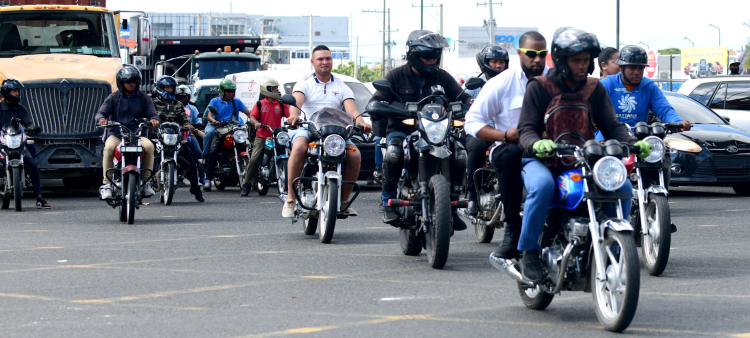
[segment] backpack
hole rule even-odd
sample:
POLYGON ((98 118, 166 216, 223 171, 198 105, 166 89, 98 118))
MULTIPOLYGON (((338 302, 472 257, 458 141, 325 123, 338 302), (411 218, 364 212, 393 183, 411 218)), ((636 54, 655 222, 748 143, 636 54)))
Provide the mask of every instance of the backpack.
MULTIPOLYGON (((573 93, 563 93, 560 87, 546 76, 539 76, 532 79, 540 82, 551 98, 544 116, 544 132, 541 138, 552 140, 556 143, 567 142, 573 145, 583 146, 586 141, 595 138, 594 134, 596 129, 592 116, 591 107, 588 100, 598 85, 598 79, 589 77, 581 89, 573 93)), ((569 161, 564 162, 556 156, 544 160, 545 165, 554 173, 558 173, 563 170, 571 169, 569 161)))

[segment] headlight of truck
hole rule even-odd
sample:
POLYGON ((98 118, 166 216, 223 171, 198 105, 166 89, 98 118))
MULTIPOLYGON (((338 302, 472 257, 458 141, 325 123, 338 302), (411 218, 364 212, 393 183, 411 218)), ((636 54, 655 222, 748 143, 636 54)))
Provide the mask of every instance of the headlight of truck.
POLYGON ((655 136, 649 136, 642 140, 648 143, 652 150, 651 154, 647 157, 645 159, 646 162, 653 163, 661 161, 664 155, 666 148, 664 142, 659 138, 655 136))
POLYGON ((336 134, 332 134, 325 138, 324 143, 324 148, 326 153, 330 156, 334 157, 339 156, 344 153, 346 145, 345 140, 341 136, 336 134))
POLYGON ((425 119, 421 119, 421 122, 424 127, 427 137, 430 143, 437 144, 444 140, 448 129, 449 121, 447 118, 437 122, 433 122, 425 119))
POLYGON ((288 134, 284 132, 280 132, 277 136, 276 142, 280 145, 283 146, 285 146, 290 142, 290 138, 288 134))
POLYGON ((235 142, 240 143, 245 143, 247 140, 247 135, 248 137, 247 131, 243 130, 236 130, 233 135, 235 142))
POLYGON ((14 135, 10 135, 6 134, 5 136, 4 134, 4 143, 8 148, 15 149, 20 147, 23 141, 23 134, 14 135))
POLYGON ((666 145, 670 147, 679 151, 691 152, 698 153, 702 151, 702 148, 696 143, 692 141, 682 139, 667 137, 665 140, 666 145))
POLYGON ((627 176, 627 171, 624 164, 621 160, 611 156, 605 156, 598 161, 594 166, 593 171, 593 177, 596 184, 601 188, 607 191, 615 191, 621 188, 625 183, 627 176))
POLYGON ((179 138, 179 134, 163 134, 162 137, 162 141, 165 145, 169 146, 173 146, 177 144, 179 138))

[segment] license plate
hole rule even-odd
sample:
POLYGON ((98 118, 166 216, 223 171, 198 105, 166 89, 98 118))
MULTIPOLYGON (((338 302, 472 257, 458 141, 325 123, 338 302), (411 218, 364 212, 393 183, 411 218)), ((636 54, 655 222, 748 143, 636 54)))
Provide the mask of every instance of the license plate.
POLYGON ((143 151, 143 147, 141 146, 123 146, 125 147, 121 147, 121 153, 140 153, 143 151))

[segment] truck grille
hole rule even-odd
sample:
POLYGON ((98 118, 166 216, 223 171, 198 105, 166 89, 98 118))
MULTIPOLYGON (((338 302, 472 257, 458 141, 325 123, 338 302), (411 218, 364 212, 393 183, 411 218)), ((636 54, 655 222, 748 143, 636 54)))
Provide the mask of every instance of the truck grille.
POLYGON ((96 131, 95 126, 94 116, 102 103, 111 92, 109 83, 103 81, 87 80, 62 79, 58 80, 28 81, 23 90, 22 98, 32 117, 34 123, 42 128, 42 133, 57 135, 89 133, 96 131))

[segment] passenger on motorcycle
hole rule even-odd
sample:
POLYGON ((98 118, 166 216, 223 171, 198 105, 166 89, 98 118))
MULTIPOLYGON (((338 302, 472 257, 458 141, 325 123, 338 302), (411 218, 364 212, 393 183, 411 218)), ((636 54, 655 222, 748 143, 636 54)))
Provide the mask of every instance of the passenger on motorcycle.
POLYGON ((289 107, 281 103, 281 95, 279 89, 279 83, 273 79, 267 79, 261 84, 260 93, 260 99, 252 110, 248 121, 256 128, 256 136, 254 141, 252 153, 245 172, 244 183, 242 186, 241 196, 248 196, 249 192, 254 184, 256 179, 259 162, 263 157, 266 138, 274 136, 271 132, 260 126, 265 124, 272 129, 281 128, 282 117, 289 118, 290 114, 289 107))
MULTIPOLYGON (((99 125, 106 125, 108 120, 122 124, 133 132, 139 127, 135 119, 148 118, 154 128, 159 127, 160 121, 152 100, 148 95, 140 90, 141 72, 132 65, 125 65, 116 74, 117 91, 109 95, 101 105, 94 118, 99 125)), ((103 185, 100 189, 102 199, 113 199, 112 187, 106 173, 113 167, 113 159, 115 150, 121 142, 119 128, 109 128, 110 134, 106 140, 103 152, 103 185)), ((142 166, 144 182, 148 181, 152 173, 154 157, 154 145, 147 137, 140 137, 140 141, 145 153, 142 166)), ((144 198, 153 196, 154 192, 150 184, 145 184, 141 194, 144 198)))
MULTIPOLYGON (((476 56, 476 60, 481 72, 479 78, 485 81, 485 82, 497 75, 508 69, 509 65, 509 53, 500 44, 491 44, 484 47, 476 56)), ((465 91, 475 99, 483 88, 471 89, 465 89, 465 91)))
MULTIPOLYGON (((622 48, 616 62, 623 70, 615 76, 607 77, 601 81, 609 96, 619 121, 625 123, 632 127, 639 122, 648 122, 649 111, 653 112, 663 123, 673 122, 677 123, 686 131, 691 129, 691 123, 686 120, 682 120, 665 97, 661 90, 651 79, 642 77, 649 57, 643 48, 633 45, 629 45, 622 48)), ((665 188, 668 188, 671 177, 671 156, 669 152, 665 152, 663 159, 663 169, 665 188)), ((599 131, 596 136, 599 141, 605 140, 599 131)))
MULTIPOLYGON (((391 103, 400 99, 402 103, 409 102, 417 102, 432 93, 431 86, 441 85, 445 90, 445 94, 450 100, 461 101, 465 103, 470 103, 472 99, 470 95, 462 91, 461 87, 449 73, 439 68, 442 52, 448 45, 444 37, 438 34, 425 30, 417 30, 410 33, 407 43, 407 64, 392 70, 386 74, 385 78, 391 85, 393 92, 385 92, 377 91, 370 101, 385 101, 391 103)), ((402 145, 407 136, 416 131, 416 127, 404 124, 399 119, 389 118, 387 130, 387 148, 383 165, 383 188, 381 197, 384 208, 383 222, 390 223, 400 219, 395 207, 388 206, 388 200, 396 197, 398 182, 402 171, 404 160, 404 153, 402 145)), ((457 216, 456 209, 452 209, 454 231, 466 230, 466 224, 457 216)))
MULTIPOLYGON (((197 108, 190 100, 193 91, 186 85, 179 85, 175 92, 175 98, 185 106, 189 119, 189 124, 194 126, 197 124, 203 124, 202 119, 199 115, 197 108)), ((195 160, 198 161, 203 157, 199 143, 199 139, 202 140, 205 135, 203 131, 193 128, 191 132, 191 136, 188 144, 195 160)), ((205 173, 199 166, 198 169, 199 177, 202 179, 201 184, 205 181, 205 173)))
MULTIPOLYGON (((493 253, 497 258, 512 259, 518 255, 517 247, 521 231, 520 209, 522 194, 521 161, 522 155, 518 143, 518 133, 517 128, 523 99, 529 79, 535 76, 548 74, 550 69, 545 65, 546 41, 542 35, 534 31, 523 33, 519 40, 519 49, 520 67, 511 69, 493 78, 485 84, 483 90, 472 105, 466 117, 465 131, 467 132, 467 149, 471 139, 483 142, 492 140, 496 145, 490 153, 491 164, 498 174, 504 217, 502 221, 506 222, 504 239, 493 253)), ((467 211, 477 215, 476 195, 474 195, 467 211)), ((473 166, 475 171, 481 165, 478 160, 473 166)), ((468 175, 472 175, 474 171, 470 170, 468 175)), ((479 157, 483 163, 485 157, 479 157)))
POLYGON ((215 128, 220 126, 222 121, 237 121, 241 124, 245 123, 239 116, 239 112, 243 112, 247 115, 250 115, 250 111, 242 101, 235 97, 236 87, 236 83, 230 79, 223 79, 219 86, 220 97, 213 98, 208 105, 217 109, 220 114, 216 115, 209 111, 208 114, 208 122, 212 124, 205 128, 204 147, 208 147, 206 139, 210 144, 209 152, 204 148, 204 158, 208 157, 206 172, 206 182, 204 186, 205 191, 212 191, 214 171, 221 149, 221 145, 223 141, 223 135, 215 134, 215 128))
MULTIPOLYGON (((330 108, 341 109, 353 116, 358 116, 355 122, 361 124, 364 128, 363 133, 370 133, 372 128, 359 114, 352 91, 345 83, 331 74, 332 60, 330 49, 322 44, 313 49, 311 62, 315 71, 295 84, 293 91, 297 104, 307 115, 308 121, 318 111, 326 107, 330 108)), ((295 194, 292 184, 293 180, 300 176, 306 156, 309 142, 309 132, 304 128, 300 128, 291 135, 292 147, 288 163, 288 196, 282 210, 282 216, 288 218, 294 217, 295 194)), ((361 162, 361 154, 357 148, 351 140, 347 140, 347 151, 344 163, 344 172, 341 180, 350 181, 356 181, 359 174, 361 162)), ((348 200, 354 185, 346 184, 341 187, 341 206, 345 205, 348 200)), ((297 122, 300 116, 299 109, 292 107, 287 123, 291 125, 297 122)), ((357 216, 356 211, 350 207, 344 212, 351 216, 357 216)))
MULTIPOLYGON (((525 204, 518 250, 524 252, 520 263, 523 277, 530 280, 540 282, 546 277, 539 256, 541 247, 538 242, 543 229, 548 209, 551 204, 556 185, 553 174, 541 159, 548 157, 554 158, 556 145, 554 140, 543 138, 543 133, 552 127, 561 129, 570 126, 590 126, 591 122, 598 127, 606 138, 637 145, 640 149, 639 157, 649 156, 651 150, 649 145, 630 136, 627 129, 617 120, 614 110, 604 87, 594 78, 586 77, 594 71, 594 57, 600 53, 599 43, 595 35, 579 29, 567 27, 556 30, 551 47, 552 57, 555 67, 547 76, 533 78, 529 82, 524 98, 518 125, 519 144, 524 154, 522 175, 528 194, 525 204), (558 126, 544 125, 549 108, 554 109, 561 96, 571 97, 576 94, 585 99, 590 107, 587 114, 575 114, 578 116, 591 117, 586 121, 569 117, 558 126), (558 91, 562 94, 552 98, 551 91, 558 91)), ((619 192, 628 194, 629 198, 621 200, 623 214, 628 215, 631 207, 632 187, 628 179, 619 192)), ((591 132, 577 132, 583 138, 593 138, 593 127, 587 127, 591 132)))
MULTIPOLYGON (((20 91, 23 87, 22 83, 14 79, 5 79, 0 86, 0 95, 4 99, 0 104, 0 128, 11 122, 12 118, 17 118, 21 120, 24 128, 29 128, 34 126, 33 118, 26 108, 20 104, 20 91)), ((42 198, 42 189, 38 165, 28 149, 24 155, 23 162, 31 179, 37 201, 36 204, 37 208, 51 209, 51 205, 42 198)))
MULTIPOLYGON (((173 122, 186 127, 192 131, 196 130, 190 123, 189 118, 182 103, 175 99, 175 89, 177 85, 177 81, 171 76, 164 76, 157 81, 154 93, 154 105, 159 117, 162 122, 173 122)), ((196 162, 193 156, 193 151, 186 146, 180 150, 179 155, 190 165, 184 173, 191 184, 190 193, 194 195, 196 200, 200 202, 205 202, 200 188, 196 162)))
POLYGON ((598 54, 597 62, 599 63, 600 71, 600 81, 608 76, 614 75, 620 72, 621 69, 619 64, 617 64, 619 53, 617 49, 610 47, 605 48, 598 54))

